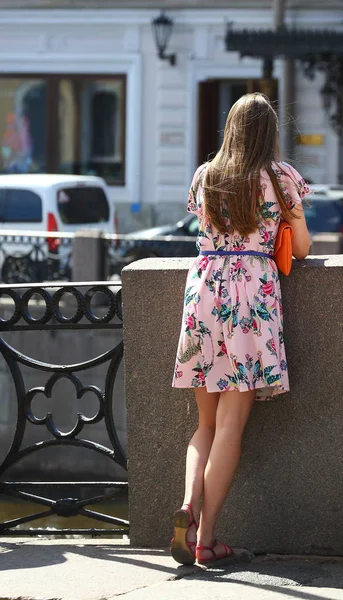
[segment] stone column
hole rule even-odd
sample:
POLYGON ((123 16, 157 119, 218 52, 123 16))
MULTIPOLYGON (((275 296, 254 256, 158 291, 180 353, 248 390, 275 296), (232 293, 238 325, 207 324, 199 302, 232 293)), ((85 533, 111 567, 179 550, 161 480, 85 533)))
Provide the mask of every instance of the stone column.
POLYGON ((104 242, 101 231, 96 230, 84 230, 76 233, 73 241, 72 260, 72 280, 77 282, 94 281, 102 281, 105 276, 105 263, 104 242))

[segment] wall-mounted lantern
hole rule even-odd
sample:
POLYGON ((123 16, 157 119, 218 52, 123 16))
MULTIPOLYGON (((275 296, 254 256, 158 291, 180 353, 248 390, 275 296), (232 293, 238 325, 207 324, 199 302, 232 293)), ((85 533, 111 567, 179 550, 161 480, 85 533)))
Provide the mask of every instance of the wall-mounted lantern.
POLYGON ((174 54, 167 55, 166 52, 170 38, 172 33, 173 25, 173 20, 166 15, 162 10, 160 15, 152 21, 152 26, 155 38, 159 58, 162 60, 168 60, 173 67, 176 63, 176 55, 174 54))

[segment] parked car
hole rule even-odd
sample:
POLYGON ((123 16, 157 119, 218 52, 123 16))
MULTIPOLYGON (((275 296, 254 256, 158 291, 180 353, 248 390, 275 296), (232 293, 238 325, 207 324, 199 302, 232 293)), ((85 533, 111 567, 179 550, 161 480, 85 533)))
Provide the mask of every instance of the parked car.
POLYGON ((304 209, 308 228, 311 234, 322 233, 343 233, 343 186, 337 185, 311 185, 313 193, 307 197, 309 202, 309 206, 304 202, 304 209))
MULTIPOLYGON (((130 234, 131 239, 120 243, 117 253, 117 269, 118 273, 126 264, 138 259, 150 257, 181 257, 196 256, 198 252, 195 245, 196 237, 198 233, 198 221, 196 216, 190 215, 175 224, 140 230, 130 234), (177 241, 174 237, 185 236, 194 238, 194 241, 177 241), (168 240, 163 241, 158 239, 159 236, 168 236, 168 240)), ((311 235, 321 232, 343 232, 343 186, 312 185, 313 192, 308 198, 309 206, 304 202, 305 215, 311 235)))
POLYGON ((116 271, 120 272, 125 265, 139 259, 151 257, 181 257, 196 256, 198 252, 195 245, 198 232, 198 219, 193 215, 188 215, 183 219, 172 225, 165 225, 137 231, 130 234, 130 240, 125 240, 121 241, 116 254, 116 271), (191 240, 178 240, 179 237, 187 237, 191 240), (159 237, 168 237, 168 240, 160 240, 159 237))
POLYGON ((68 256, 66 245, 59 244, 58 237, 43 239, 44 249, 40 242, 34 251, 31 245, 20 240, 7 241, 3 236, 10 231, 16 231, 23 235, 29 231, 39 232, 47 231, 53 233, 62 232, 73 233, 82 229, 99 229, 108 233, 115 233, 115 213, 113 204, 109 200, 105 181, 98 177, 84 176, 38 174, 0 175, 0 200, 1 280, 10 283, 42 280, 43 275, 38 273, 45 264, 45 258, 49 257, 51 267, 53 262, 60 268, 62 262, 66 263, 68 256))

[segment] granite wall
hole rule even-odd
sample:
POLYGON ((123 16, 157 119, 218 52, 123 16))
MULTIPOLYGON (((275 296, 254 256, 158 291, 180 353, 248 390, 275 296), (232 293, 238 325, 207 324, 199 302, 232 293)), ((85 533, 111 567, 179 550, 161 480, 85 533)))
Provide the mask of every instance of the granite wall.
MULTIPOLYGON (((343 256, 313 257, 295 265, 290 276, 282 279, 285 319, 285 333, 290 370, 291 392, 269 403, 256 403, 246 432, 242 460, 218 526, 218 537, 234 546, 247 548, 258 553, 274 552, 279 553, 342 555, 343 489, 342 463, 343 451, 343 405, 342 400, 343 378, 343 320, 342 316, 343 256)), ((128 440, 131 542, 135 546, 163 547, 168 545, 172 532, 172 514, 182 501, 185 458, 187 443, 196 425, 196 411, 192 391, 171 389, 172 375, 179 332, 186 275, 192 259, 146 259, 129 265, 123 272, 125 365, 128 440)))

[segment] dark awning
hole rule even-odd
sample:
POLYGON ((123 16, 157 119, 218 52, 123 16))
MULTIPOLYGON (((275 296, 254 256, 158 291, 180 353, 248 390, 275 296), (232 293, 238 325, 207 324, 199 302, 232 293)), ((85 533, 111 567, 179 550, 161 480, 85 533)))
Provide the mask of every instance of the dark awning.
POLYGON ((238 51, 241 56, 260 57, 264 58, 283 57, 296 58, 305 60, 317 57, 323 59, 333 57, 343 57, 343 33, 330 30, 312 30, 290 29, 284 28, 277 30, 254 30, 248 29, 238 30, 234 30, 231 23, 228 27, 225 38, 226 51, 238 51))

